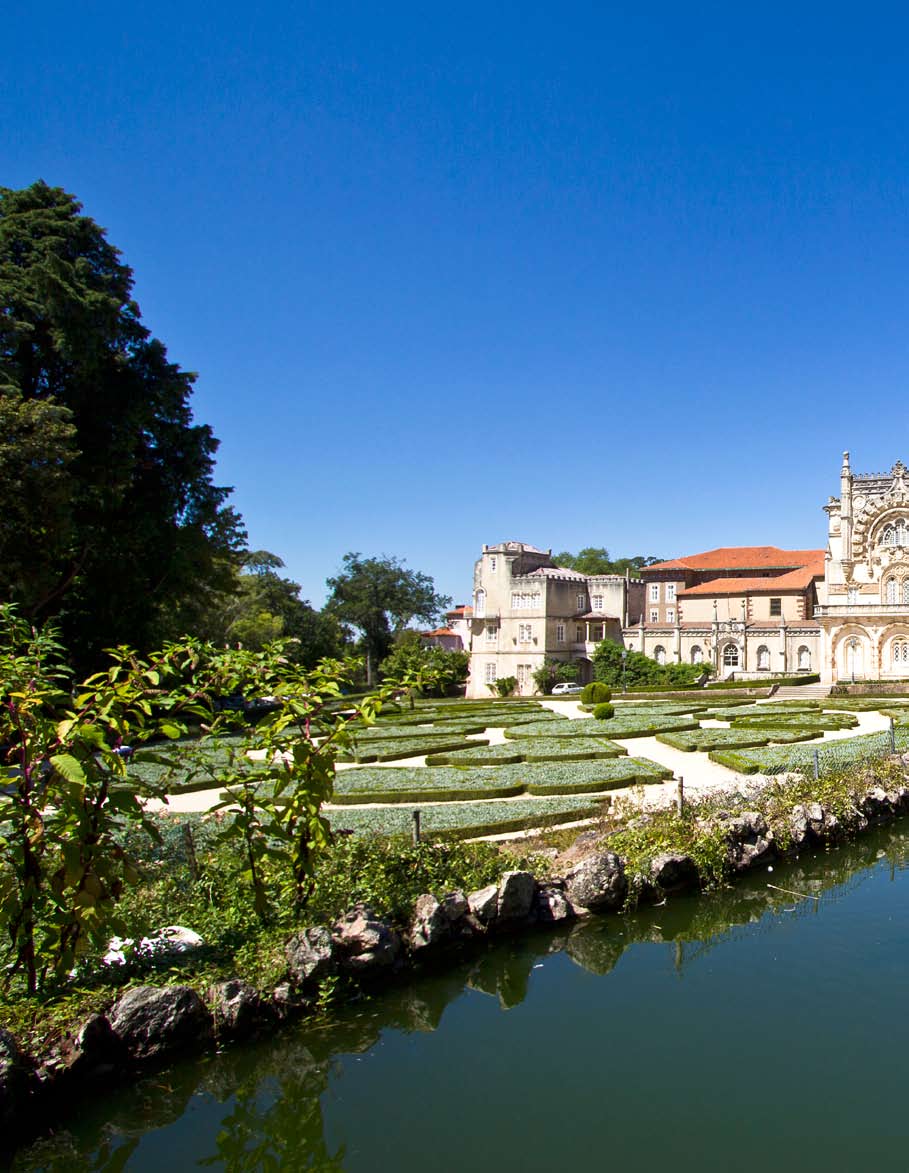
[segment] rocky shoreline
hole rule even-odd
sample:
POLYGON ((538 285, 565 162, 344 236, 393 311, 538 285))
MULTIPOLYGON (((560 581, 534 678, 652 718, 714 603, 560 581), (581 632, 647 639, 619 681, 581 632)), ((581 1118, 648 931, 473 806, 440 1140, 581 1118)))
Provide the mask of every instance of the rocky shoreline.
MULTIPOLYGON (((671 893, 699 888, 703 881, 692 856, 668 852, 654 855, 647 875, 629 875, 626 863, 617 853, 603 849, 595 833, 585 832, 561 862, 572 861, 561 875, 538 878, 528 871, 507 871, 496 884, 468 893, 454 891, 439 899, 428 893, 417 898, 410 924, 402 931, 359 904, 330 926, 310 926, 293 935, 285 944, 286 979, 273 990, 260 991, 240 979, 223 981, 201 992, 188 985, 130 987, 105 1012, 93 1014, 48 1056, 27 1055, 10 1032, 0 1025, 0 1125, 7 1148, 48 1127, 72 1092, 134 1078, 152 1065, 270 1033, 315 1011, 322 985, 337 979, 371 990, 393 979, 401 980, 428 963, 437 965, 501 936, 566 924, 591 915, 618 912, 626 905, 631 884, 638 900, 661 900, 671 893)), ((902 783, 883 785, 871 769, 847 814, 838 816, 817 802, 797 804, 788 811, 783 834, 775 834, 760 810, 713 814, 703 832, 722 835, 727 870, 731 876, 853 838, 871 827, 885 826, 909 812, 909 756, 898 760, 902 783)))

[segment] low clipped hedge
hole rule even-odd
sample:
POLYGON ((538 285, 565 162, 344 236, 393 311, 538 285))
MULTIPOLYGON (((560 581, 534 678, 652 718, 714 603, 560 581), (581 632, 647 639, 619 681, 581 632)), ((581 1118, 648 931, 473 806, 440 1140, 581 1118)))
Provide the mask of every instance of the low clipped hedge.
MULTIPOLYGON (((813 771, 814 747, 768 746, 762 749, 720 749, 709 752, 711 760, 743 774, 773 774, 798 772, 810 775, 813 771)), ((828 741, 816 747, 822 772, 846 768, 867 760, 878 759, 890 753, 890 736, 888 730, 880 733, 859 735, 855 737, 828 741)), ((902 753, 909 749, 909 727, 896 727, 895 732, 896 751, 902 753)))
POLYGON ((812 714, 820 714, 821 706, 818 701, 801 701, 771 703, 759 705, 734 706, 728 705, 712 707, 700 714, 701 719, 710 719, 730 721, 753 717, 765 719, 803 714, 810 720, 812 714))
POLYGON ((618 759, 574 761, 552 763, 506 764, 499 768, 399 767, 376 769, 365 767, 342 771, 337 777, 332 802, 334 806, 438 802, 460 802, 483 799, 501 799, 526 793, 540 795, 594 793, 645 782, 660 782, 672 772, 647 759, 622 757, 618 759))
MULTIPOLYGON (((778 715, 769 717, 751 716, 735 717, 731 723, 732 728, 747 728, 751 729, 772 728, 809 727, 826 731, 837 731, 855 728, 859 723, 854 714, 844 712, 842 713, 805 712, 789 715, 778 715)), ((905 715, 909 719, 909 710, 905 715)))
POLYGON ((386 742, 375 743, 356 747, 349 753, 339 756, 338 760, 342 762, 364 762, 389 761, 488 744, 488 741, 481 739, 468 740, 463 737, 446 738, 437 734, 421 738, 401 739, 393 738, 386 742))
POLYGON ((609 702, 612 696, 611 689, 605 684, 599 681, 595 681, 585 685, 580 694, 580 700, 583 705, 594 705, 609 702))
MULTIPOLYGON (((420 808, 422 834, 438 839, 475 837, 552 826, 593 817, 602 812, 597 800, 587 797, 560 796, 555 798, 534 798, 452 804, 427 805, 420 808)), ((413 825, 411 812, 392 807, 364 810, 328 810, 324 811, 334 831, 350 831, 355 834, 409 834, 413 825)))
POLYGON ((701 752, 724 748, 740 748, 765 746, 771 743, 788 743, 814 739, 823 736, 820 729, 797 727, 793 728, 719 729, 712 728, 692 730, 688 732, 659 734, 656 740, 686 752, 701 752))
POLYGON ((583 760, 624 756, 627 751, 604 738, 580 737, 575 738, 561 737, 555 738, 539 737, 512 741, 508 743, 484 747, 478 744, 478 748, 438 754, 427 757, 426 766, 449 765, 455 766, 476 765, 494 765, 525 761, 583 760))
POLYGON ((671 770, 647 759, 628 757, 620 759, 604 762, 600 768, 604 776, 598 779, 587 781, 579 780, 569 780, 563 781, 551 778, 544 782, 528 784, 527 790, 529 794, 544 795, 591 793, 601 790, 622 788, 637 784, 659 783, 672 776, 671 770))
POLYGON ((696 719, 677 716, 653 714, 635 714, 622 712, 607 720, 583 719, 566 722, 567 728, 560 726, 550 730, 532 725, 519 726, 505 731, 505 738, 522 740, 526 737, 557 736, 573 737, 628 738, 653 735, 659 732, 695 728, 699 725, 696 719))
POLYGON ((615 707, 609 703, 598 703, 593 710, 593 717, 598 720, 605 720, 614 716, 615 712, 615 707))

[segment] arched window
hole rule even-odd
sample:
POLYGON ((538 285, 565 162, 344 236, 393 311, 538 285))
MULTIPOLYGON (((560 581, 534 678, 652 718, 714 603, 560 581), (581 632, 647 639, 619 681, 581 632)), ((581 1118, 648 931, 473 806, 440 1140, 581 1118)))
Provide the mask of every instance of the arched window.
POLYGON ((486 592, 482 589, 478 589, 475 593, 474 616, 478 618, 485 618, 486 602, 486 592))
POLYGON ((770 670, 770 651, 766 646, 762 645, 757 648, 757 666, 758 670, 770 670))
POLYGON ((695 645, 691 649, 690 655, 692 664, 699 664, 703 662, 703 654, 702 649, 699 645, 695 645))
POLYGON ((896 579, 892 577, 886 581, 886 602, 889 604, 895 604, 898 600, 898 584, 896 579))
POLYGON ((666 652, 664 646, 657 646, 654 650, 654 658, 658 665, 664 665, 666 661, 666 652))
POLYGON ((798 666, 799 670, 810 670, 811 664, 811 656, 809 648, 803 645, 798 648, 797 657, 798 666))
POLYGON ((893 524, 889 524, 884 527, 881 539, 881 544, 887 545, 891 545, 895 544, 895 532, 893 524))
POLYGON ((899 518, 885 526, 881 535, 881 544, 889 546, 905 546, 909 545, 909 522, 904 518, 899 518))
POLYGON ((902 583, 902 604, 909 604, 909 578, 905 578, 902 583))
POLYGON ((894 641, 891 646, 891 662, 894 667, 904 667, 909 666, 909 641, 899 639, 894 641))
POLYGON ((723 663, 725 668, 734 668, 739 666, 739 650, 736 644, 730 643, 725 646, 723 653, 723 663))

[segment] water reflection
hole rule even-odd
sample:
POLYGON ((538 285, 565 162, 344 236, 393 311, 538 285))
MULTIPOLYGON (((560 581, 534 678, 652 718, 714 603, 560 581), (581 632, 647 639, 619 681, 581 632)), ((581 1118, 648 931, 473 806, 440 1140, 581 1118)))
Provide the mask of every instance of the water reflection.
POLYGON ((270 1169, 343 1170, 347 1156, 343 1143, 329 1141, 323 1110, 332 1079, 347 1056, 370 1054, 387 1031, 407 1035, 438 1030, 447 1008, 473 990, 492 997, 507 1012, 526 1000, 534 971, 548 957, 560 954, 591 975, 610 975, 631 945, 664 943, 666 959, 680 979, 726 942, 775 930, 780 921, 819 916, 833 904, 843 901, 873 876, 896 881, 909 859, 909 830, 888 829, 842 849, 762 871, 733 887, 704 897, 675 897, 663 906, 502 943, 452 968, 424 977, 346 1011, 329 1025, 289 1031, 267 1042, 238 1048, 202 1061, 177 1065, 104 1097, 85 1097, 56 1136, 39 1141, 17 1157, 15 1169, 114 1171, 119 1169, 214 1168, 236 1173, 270 1169))

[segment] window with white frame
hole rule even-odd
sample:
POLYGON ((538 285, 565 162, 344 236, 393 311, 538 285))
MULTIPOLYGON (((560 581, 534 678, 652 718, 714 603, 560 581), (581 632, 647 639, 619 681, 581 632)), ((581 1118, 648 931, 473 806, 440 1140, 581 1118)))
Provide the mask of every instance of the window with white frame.
POLYGON ((603 611, 603 594, 597 594, 592 596, 592 609, 595 611, 603 611))
POLYGON ((565 643, 565 636, 566 630, 564 624, 561 623, 556 625, 556 642, 560 644, 565 643))
POLYGON ((893 666, 902 666, 909 665, 909 641, 903 640, 894 640, 891 646, 891 657, 893 666))
POLYGON ((675 622, 675 608, 667 608, 666 613, 666 622, 671 624, 675 622))
POLYGON ((665 583, 665 597, 667 602, 674 602, 676 598, 676 583, 665 583))
POLYGON ((495 662, 487 662, 485 666, 485 682, 487 685, 494 684, 497 678, 497 667, 495 662))
POLYGON ((897 600, 898 584, 896 579, 892 577, 886 581, 886 602, 889 604, 895 604, 897 600))
POLYGON ((487 643, 496 643, 498 636, 498 625, 494 623, 490 623, 486 625, 485 634, 485 639, 487 643))
POLYGON ((532 624, 525 624, 519 624, 518 633, 518 640, 522 643, 528 643, 532 641, 532 624))
POLYGON ((651 583, 649 589, 649 596, 650 602, 658 602, 660 597, 659 592, 659 583, 651 583))
POLYGON ((758 670, 770 670, 770 652, 768 647, 762 645, 757 648, 757 666, 758 670))
POLYGON ((586 595, 578 593, 576 597, 577 607, 578 610, 584 610, 586 605, 586 595))
POLYGON ((595 642, 601 641, 604 637, 604 630, 602 624, 593 624, 591 627, 591 640, 595 642))
POLYGON ((482 618, 485 616, 486 604, 486 594, 483 589, 479 589, 475 592, 474 615, 477 618, 482 618))
POLYGON ((782 598, 775 598, 771 597, 769 600, 769 613, 771 617, 782 617, 782 598))
POLYGON ((902 604, 909 604, 909 578, 905 578, 902 583, 902 604))
POLYGON ((575 628, 575 642, 584 642, 585 638, 585 633, 583 625, 578 624, 575 628))
POLYGON ((660 665, 664 665, 666 661, 666 652, 664 647, 658 645, 654 650, 653 659, 660 665))
POLYGON ((659 623, 659 609, 650 609, 650 623, 659 623))
POLYGON ((726 645, 723 651, 723 663, 725 667, 738 667, 739 663, 739 650, 737 645, 731 643, 726 645))
POLYGON ((887 545, 906 546, 909 542, 909 525, 906 520, 901 518, 885 526, 881 538, 882 544, 887 545))
POLYGON ((517 592, 513 592, 511 596, 511 604, 512 610, 522 609, 522 595, 517 592))

